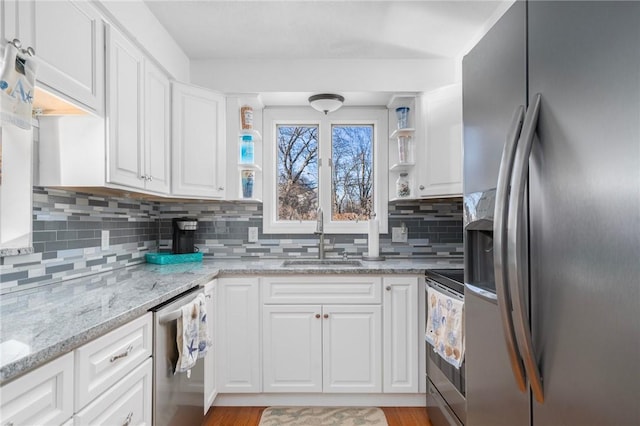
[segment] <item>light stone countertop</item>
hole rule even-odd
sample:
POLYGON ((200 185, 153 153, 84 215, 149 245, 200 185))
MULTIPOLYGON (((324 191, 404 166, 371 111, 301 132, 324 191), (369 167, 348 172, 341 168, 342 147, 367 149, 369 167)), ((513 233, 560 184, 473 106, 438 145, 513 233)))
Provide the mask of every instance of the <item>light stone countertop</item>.
POLYGON ((282 267, 284 259, 246 260, 215 259, 202 262, 171 265, 144 264, 74 279, 37 288, 3 295, 0 301, 0 385, 20 375, 76 348, 144 314, 152 308, 194 287, 203 285, 213 278, 227 276, 305 274, 323 275, 328 274, 413 274, 422 275, 428 269, 462 268, 462 258, 432 258, 396 259, 379 262, 362 261, 362 266, 321 265, 282 267))

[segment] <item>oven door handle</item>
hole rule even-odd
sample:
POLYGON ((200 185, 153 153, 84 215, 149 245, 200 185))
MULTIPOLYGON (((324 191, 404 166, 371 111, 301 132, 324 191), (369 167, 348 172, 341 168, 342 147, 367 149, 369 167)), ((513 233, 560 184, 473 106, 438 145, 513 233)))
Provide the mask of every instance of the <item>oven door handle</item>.
POLYGON ((510 183, 514 167, 515 155, 524 119, 524 107, 520 105, 514 114, 502 154, 496 190, 496 198, 493 229, 494 237, 494 272, 497 301, 510 363, 516 383, 521 392, 526 392, 527 387, 524 369, 517 346, 512 315, 511 316, 512 306, 508 283, 507 260, 508 256, 507 247, 510 183))

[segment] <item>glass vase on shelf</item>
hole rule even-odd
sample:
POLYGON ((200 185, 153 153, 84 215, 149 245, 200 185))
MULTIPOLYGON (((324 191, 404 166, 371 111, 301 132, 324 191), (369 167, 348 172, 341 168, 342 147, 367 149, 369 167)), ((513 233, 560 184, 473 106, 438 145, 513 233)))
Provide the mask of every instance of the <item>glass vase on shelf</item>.
POLYGON ((410 187, 408 179, 408 172, 401 172, 396 182, 396 193, 397 197, 405 198, 410 196, 410 187))
POLYGON ((253 197, 253 189, 255 177, 255 170, 241 170, 241 178, 242 194, 244 199, 249 199, 253 197))
POLYGON ((398 157, 399 163, 404 164, 413 163, 413 145, 411 136, 398 136, 398 157))

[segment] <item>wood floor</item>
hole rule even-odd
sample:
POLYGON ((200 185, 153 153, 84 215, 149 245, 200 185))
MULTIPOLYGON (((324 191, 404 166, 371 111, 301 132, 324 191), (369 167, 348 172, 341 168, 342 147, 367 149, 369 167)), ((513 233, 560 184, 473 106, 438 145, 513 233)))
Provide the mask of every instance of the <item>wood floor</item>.
MULTIPOLYGON (((266 407, 212 407, 207 416, 202 426, 258 426, 262 412, 266 407)), ((389 426, 431 426, 424 407, 382 407, 388 422, 389 426)))

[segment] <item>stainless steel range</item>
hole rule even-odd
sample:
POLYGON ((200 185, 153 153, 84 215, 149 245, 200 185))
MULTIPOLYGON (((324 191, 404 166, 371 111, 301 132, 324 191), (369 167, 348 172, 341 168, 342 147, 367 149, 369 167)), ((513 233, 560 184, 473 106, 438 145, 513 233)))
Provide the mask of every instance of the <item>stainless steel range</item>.
MULTIPOLYGON (((464 425, 466 421, 465 376, 465 363, 458 369, 444 360, 434 351, 431 345, 427 342, 427 409, 429 418, 433 426, 448 425, 464 425)), ((464 269, 442 269, 440 270, 429 270, 426 274, 426 288, 431 288, 448 296, 464 301, 464 269)))

